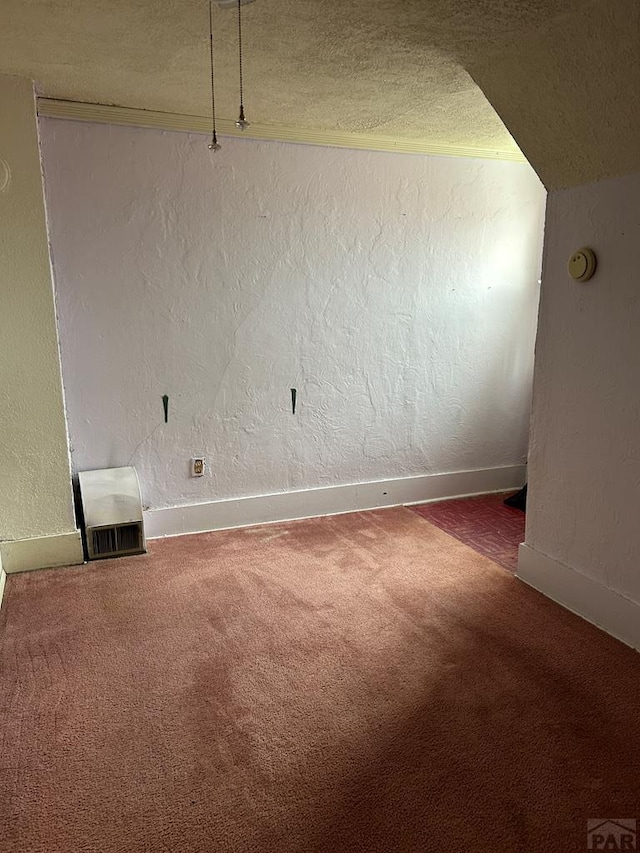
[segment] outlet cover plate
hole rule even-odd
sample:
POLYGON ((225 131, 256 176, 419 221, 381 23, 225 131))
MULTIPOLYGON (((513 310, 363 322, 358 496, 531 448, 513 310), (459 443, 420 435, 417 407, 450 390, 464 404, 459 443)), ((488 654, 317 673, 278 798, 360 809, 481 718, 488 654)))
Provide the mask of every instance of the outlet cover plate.
POLYGON ((191 475, 193 477, 200 477, 204 476, 206 465, 206 459, 203 457, 192 457, 190 465, 191 475))

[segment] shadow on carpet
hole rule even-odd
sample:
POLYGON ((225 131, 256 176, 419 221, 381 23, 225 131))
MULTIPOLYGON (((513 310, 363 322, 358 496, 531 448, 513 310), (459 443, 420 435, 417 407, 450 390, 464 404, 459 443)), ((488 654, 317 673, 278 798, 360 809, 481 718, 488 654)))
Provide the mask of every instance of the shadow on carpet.
POLYGON ((270 853, 438 851, 584 852, 588 819, 638 816, 640 697, 637 654, 525 586, 491 562, 407 509, 390 509, 152 542, 146 556, 10 577, 1 616, 1 702, 0 851, 27 853, 178 851, 182 853, 270 853))

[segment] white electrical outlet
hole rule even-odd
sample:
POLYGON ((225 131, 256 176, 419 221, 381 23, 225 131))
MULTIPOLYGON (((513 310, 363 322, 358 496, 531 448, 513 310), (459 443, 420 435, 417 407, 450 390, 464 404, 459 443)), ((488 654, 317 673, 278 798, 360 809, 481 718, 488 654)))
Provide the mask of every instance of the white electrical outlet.
POLYGON ((192 457, 191 460, 191 477, 200 477, 204 476, 206 464, 206 459, 203 457, 192 457))

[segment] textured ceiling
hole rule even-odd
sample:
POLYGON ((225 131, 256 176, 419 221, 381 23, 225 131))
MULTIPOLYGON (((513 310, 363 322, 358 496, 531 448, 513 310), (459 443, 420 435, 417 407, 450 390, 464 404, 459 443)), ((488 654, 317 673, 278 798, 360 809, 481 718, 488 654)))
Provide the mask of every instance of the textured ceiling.
MULTIPOLYGON (((405 139, 478 146, 513 152, 515 144, 487 100, 464 69, 471 66, 486 68, 482 58, 513 45, 514 57, 545 21, 581 4, 581 0, 354 0, 260 0, 244 8, 245 73, 247 117, 257 122, 306 129, 378 134, 405 139)), ((0 72, 30 76, 38 82, 40 93, 52 97, 199 115, 208 114, 208 8, 205 0, 113 0, 2 0, 0 11, 0 72)), ((235 14, 215 7, 216 28, 219 116, 232 119, 237 115, 237 82, 235 14)))
POLYGON ((580 8, 580 14, 567 13, 547 22, 527 39, 478 57, 467 66, 489 97, 547 187, 551 189, 581 184, 640 171, 640 3, 636 0, 593 0, 580 8))

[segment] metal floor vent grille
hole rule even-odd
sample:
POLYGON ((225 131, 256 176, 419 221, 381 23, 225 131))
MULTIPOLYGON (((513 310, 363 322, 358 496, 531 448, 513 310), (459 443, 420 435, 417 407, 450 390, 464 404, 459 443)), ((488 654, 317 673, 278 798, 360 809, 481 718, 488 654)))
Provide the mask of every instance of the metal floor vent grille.
POLYGON ((146 549, 143 514, 138 478, 135 469, 128 467, 79 472, 78 477, 84 519, 86 551, 89 560, 145 553, 146 549))
POLYGON ((145 550, 144 545, 142 525, 139 523, 117 526, 91 529, 90 554, 91 558, 111 556, 117 556, 141 553, 145 550))

